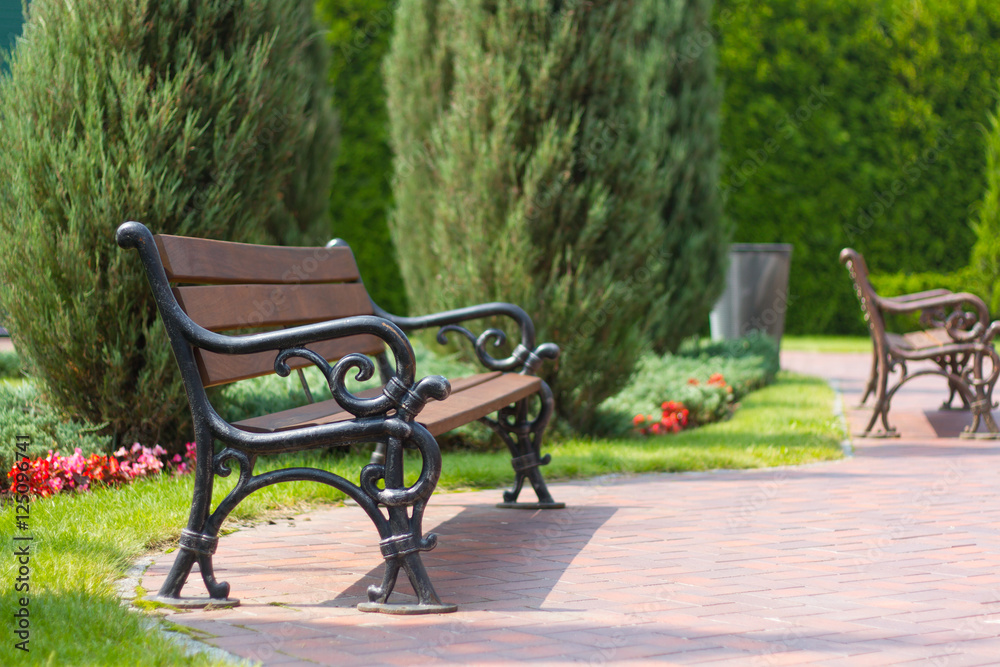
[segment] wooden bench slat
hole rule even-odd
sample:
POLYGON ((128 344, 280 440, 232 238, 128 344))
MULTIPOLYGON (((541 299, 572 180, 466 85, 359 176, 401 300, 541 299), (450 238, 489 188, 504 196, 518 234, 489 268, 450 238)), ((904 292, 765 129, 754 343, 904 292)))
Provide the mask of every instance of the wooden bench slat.
MULTIPOLYGON (((329 419, 341 413, 345 419, 350 417, 333 398, 326 400, 236 422, 232 424, 247 431, 262 432, 272 432, 321 423, 330 423, 341 419, 329 419)), ((458 379, 452 381, 452 392, 455 393, 502 375, 502 372, 491 372, 458 379)), ((358 396, 369 398, 377 396, 383 391, 379 387, 358 392, 358 396)))
POLYGON ((291 285, 253 284, 179 287, 173 290, 179 304, 189 317, 201 326, 214 331, 223 331, 229 329, 295 325, 332 320, 357 315, 371 315, 374 311, 369 297, 362 283, 335 283, 329 284, 291 285))
POLYGON ((352 282, 360 280, 360 274, 351 250, 346 245, 330 248, 269 246, 157 234, 154 238, 170 282, 203 284, 278 283, 307 283, 352 282))
MULTIPOLYGON (((476 420, 539 390, 541 380, 536 377, 507 373, 493 372, 452 380, 452 394, 444 401, 429 401, 416 420, 422 424, 435 436, 476 420)), ((352 416, 341 408, 334 399, 233 423, 235 427, 254 432, 272 432, 349 420, 352 416)), ((380 394, 381 388, 359 392, 359 396, 370 397, 380 394)))
MULTIPOLYGON (((215 386, 274 373, 274 362, 278 352, 272 351, 243 355, 218 354, 195 348, 194 352, 203 383, 206 387, 215 386)), ((355 352, 368 355, 375 355, 384 351, 385 347, 382 340, 374 336, 364 334, 307 344, 309 345, 305 346, 331 361, 355 352)), ((289 366, 294 369, 309 366, 310 362, 296 357, 289 360, 289 366)))
POLYGON ((905 350, 925 350, 952 344, 955 342, 945 328, 935 328, 907 333, 902 335, 892 334, 888 334, 891 346, 905 350))
MULTIPOLYGON (((233 426, 250 432, 274 432, 315 424, 346 420, 354 417, 338 405, 334 398, 270 414, 233 422, 233 426)), ((381 387, 358 391, 355 395, 364 398, 374 398, 382 393, 381 387)))
POLYGON ((424 425, 432 435, 437 436, 460 426, 467 424, 539 391, 541 386, 541 378, 513 373, 506 373, 496 378, 453 394, 443 402, 430 401, 417 417, 417 421, 424 425))

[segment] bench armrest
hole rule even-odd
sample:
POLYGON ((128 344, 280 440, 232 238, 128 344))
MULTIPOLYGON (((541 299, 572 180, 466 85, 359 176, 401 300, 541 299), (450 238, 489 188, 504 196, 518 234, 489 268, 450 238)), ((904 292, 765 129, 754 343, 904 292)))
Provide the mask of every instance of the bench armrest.
POLYGON ((881 297, 884 299, 904 303, 927 298, 932 297, 950 295, 954 293, 951 290, 940 288, 909 294, 899 295, 891 297, 881 297))
POLYGON ((904 314, 925 311, 939 311, 949 309, 953 311, 943 325, 955 341, 966 342, 983 336, 990 326, 989 311, 982 299, 974 294, 962 292, 954 293, 944 291, 948 293, 905 300, 875 296, 876 304, 883 312, 891 314, 904 314), (967 304, 974 310, 970 311, 961 309, 967 304))
POLYGON ((436 340, 443 345, 447 342, 447 333, 455 332, 470 340, 481 363, 490 370, 509 371, 518 371, 524 374, 533 375, 544 359, 556 359, 559 354, 559 347, 553 343, 535 344, 535 328, 530 316, 520 307, 510 303, 494 302, 417 317, 404 317, 392 315, 375 305, 375 313, 395 324, 405 331, 416 330, 433 327, 440 327, 436 340), (477 336, 458 324, 470 320, 496 316, 512 318, 519 326, 521 339, 509 357, 497 359, 489 355, 485 348, 491 339, 495 348, 506 341, 506 335, 500 329, 488 329, 477 336))

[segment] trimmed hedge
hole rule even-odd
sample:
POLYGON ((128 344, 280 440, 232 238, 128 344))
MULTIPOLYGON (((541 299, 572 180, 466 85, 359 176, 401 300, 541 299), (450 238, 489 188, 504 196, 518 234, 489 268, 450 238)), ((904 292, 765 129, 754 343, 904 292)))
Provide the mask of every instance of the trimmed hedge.
POLYGON ((350 244, 370 295, 380 306, 393 313, 407 313, 407 299, 387 222, 388 212, 392 205, 392 152, 389 146, 388 114, 381 65, 389 45, 397 0, 318 0, 317 9, 321 23, 328 28, 327 39, 332 49, 330 77, 334 93, 334 103, 340 119, 340 148, 334 168, 334 187, 330 199, 331 237, 341 237, 350 244))
POLYGON ((1000 311, 1000 105, 997 112, 990 114, 985 134, 985 171, 987 185, 983 196, 975 208, 973 227, 976 233, 976 240, 968 273, 975 279, 978 287, 995 317, 1000 311))
POLYGON ((963 0, 788 0, 718 0, 715 23, 719 46, 719 70, 726 86, 722 140, 725 158, 720 185, 729 198, 725 210, 736 226, 735 240, 743 242, 788 242, 794 244, 786 330, 790 333, 857 333, 864 330, 850 282, 837 258, 840 248, 851 245, 864 254, 873 273, 956 270, 967 264, 974 237, 968 222, 970 206, 981 197, 984 187, 981 126, 995 103, 996 75, 1000 68, 1000 4, 963 0))

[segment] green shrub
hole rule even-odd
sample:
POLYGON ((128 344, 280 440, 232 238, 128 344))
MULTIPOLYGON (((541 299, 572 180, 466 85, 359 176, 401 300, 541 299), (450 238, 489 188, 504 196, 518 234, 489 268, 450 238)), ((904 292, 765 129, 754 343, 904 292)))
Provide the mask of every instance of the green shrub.
POLYGON ((720 420, 730 415, 731 405, 727 393, 716 386, 708 385, 709 377, 720 372, 732 390, 731 401, 737 401, 747 394, 772 382, 779 368, 778 346, 774 340, 763 334, 754 333, 734 341, 716 342, 696 341, 685 344, 676 354, 655 355, 650 353, 642 358, 635 375, 622 391, 602 403, 598 411, 597 430, 605 435, 620 436, 632 431, 634 417, 639 414, 658 414, 660 405, 667 401, 680 401, 689 409, 691 421, 702 424, 720 420))
POLYGON ((717 90, 712 77, 712 57, 695 64, 678 57, 679 35, 705 28, 711 3, 701 1, 553 4, 511 0, 501 2, 404 0, 400 6, 386 70, 392 140, 396 152, 394 180, 395 211, 389 220, 414 314, 497 300, 522 304, 537 322, 540 340, 552 340, 564 348, 553 386, 559 411, 577 427, 586 427, 597 404, 627 383, 649 333, 667 346, 692 332, 722 286, 721 257, 715 246, 726 241, 714 197, 717 90))
POLYGON ((51 449, 65 455, 72 454, 75 448, 80 448, 85 456, 95 453, 107 453, 111 451, 112 441, 110 437, 97 434, 103 427, 82 421, 66 420, 42 399, 38 390, 31 381, 16 384, 0 383, 0 489, 8 486, 6 475, 15 460, 25 454, 30 458, 45 457, 51 449), (25 452, 16 451, 17 436, 28 436, 30 445, 25 452))
POLYGON ((726 87, 721 141, 725 155, 720 182, 727 199, 726 214, 735 224, 737 241, 794 243, 786 330, 790 333, 858 333, 864 330, 851 284, 837 259, 840 248, 851 245, 864 254, 873 272, 955 271, 967 264, 974 236, 968 222, 969 208, 984 191, 980 127, 994 103, 995 76, 1000 69, 1000 5, 972 0, 800 0, 719 0, 715 17, 719 47, 719 71, 726 87))
POLYGON ((0 378, 19 378, 22 374, 22 367, 20 358, 15 351, 0 351, 0 378))
POLYGON ((973 227, 976 235, 969 272, 974 277, 993 315, 1000 313, 1000 107, 997 112, 990 114, 987 127, 984 133, 986 153, 985 167, 986 187, 982 198, 975 207, 973 227))
POLYGON ((378 304, 393 313, 406 314, 406 296, 387 223, 387 215, 392 203, 391 181, 392 154, 388 141, 388 118, 381 66, 391 35, 396 0, 318 0, 317 8, 322 24, 330 29, 327 34, 333 54, 329 77, 334 89, 334 101, 340 120, 340 150, 335 164, 334 183, 330 205, 332 236, 343 238, 350 244, 369 293, 378 304))
POLYGON ((335 126, 326 83, 326 50, 307 2, 174 1, 36 0, 31 3, 22 41, 11 57, 11 76, 0 77, 0 264, 0 294, 11 330, 31 372, 44 384, 44 395, 69 416, 104 424, 115 440, 168 441, 185 426, 186 403, 174 362, 136 255, 118 250, 112 234, 121 221, 137 218, 158 232, 250 241, 313 242, 326 237, 329 183, 335 126))

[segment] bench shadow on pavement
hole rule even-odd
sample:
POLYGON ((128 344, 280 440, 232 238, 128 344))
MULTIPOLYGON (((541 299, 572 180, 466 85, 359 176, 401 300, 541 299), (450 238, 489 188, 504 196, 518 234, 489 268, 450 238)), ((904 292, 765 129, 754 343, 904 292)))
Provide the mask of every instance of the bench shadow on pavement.
MULTIPOLYGON (((438 535, 438 545, 433 551, 423 553, 423 559, 440 598, 446 602, 495 609, 509 600, 520 608, 539 608, 565 571, 589 543, 594 535, 616 512, 615 507, 583 506, 545 511, 499 509, 488 505, 466 507, 455 516, 427 530, 438 535)), ((381 583, 383 567, 380 563, 336 597, 318 606, 350 607, 367 600, 367 586, 381 583)), ((403 572, 390 601, 403 603, 417 600, 403 572)))

